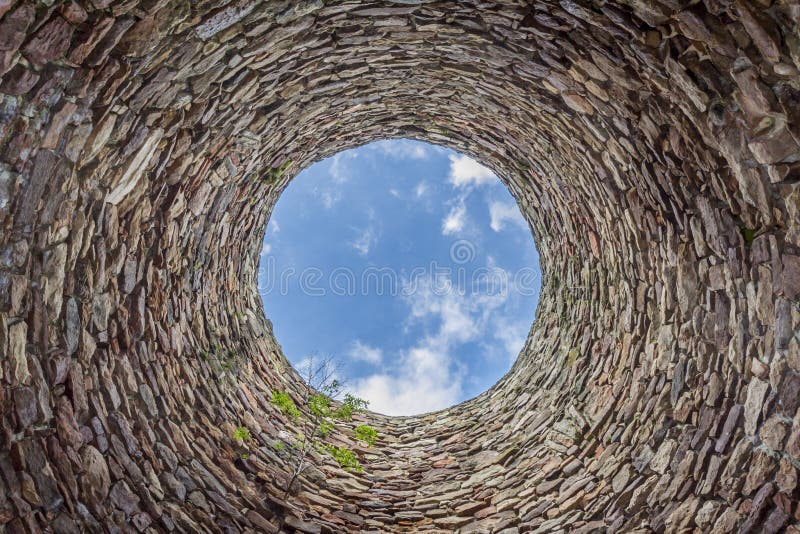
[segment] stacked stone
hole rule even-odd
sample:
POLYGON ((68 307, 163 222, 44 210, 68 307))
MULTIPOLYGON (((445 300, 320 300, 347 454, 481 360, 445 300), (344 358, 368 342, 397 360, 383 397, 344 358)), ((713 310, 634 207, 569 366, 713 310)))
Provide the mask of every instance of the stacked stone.
POLYGON ((361 1, 0 0, 0 524, 5 531, 370 532, 800 532, 797 480, 800 444, 800 5, 797 0, 609 1, 361 1), (272 445, 297 430, 268 403, 273 388, 299 392, 299 382, 272 335, 255 286, 259 248, 272 207, 290 178, 313 161, 377 138, 411 137, 446 145, 480 159, 502 176, 529 222, 540 251, 545 282, 536 321, 512 371, 487 393, 443 412, 411 418, 363 417, 382 434, 375 448, 355 447, 366 470, 350 475, 319 455, 295 492, 285 495, 291 459, 272 445), (251 431, 246 456, 232 432, 240 425, 251 431))

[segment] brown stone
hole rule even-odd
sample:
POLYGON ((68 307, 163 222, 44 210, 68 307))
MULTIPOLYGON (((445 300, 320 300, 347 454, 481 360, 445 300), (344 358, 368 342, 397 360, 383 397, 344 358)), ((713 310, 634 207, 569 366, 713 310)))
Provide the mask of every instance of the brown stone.
POLYGON ((776 164, 786 159, 794 157, 800 151, 800 147, 794 137, 788 129, 783 121, 777 121, 775 125, 767 131, 751 139, 748 146, 758 162, 764 164, 776 164))
POLYGON ((12 386, 26 385, 30 385, 31 381, 31 376, 28 365, 27 346, 27 324, 23 322, 19 322, 8 327, 8 355, 10 367, 10 379, 12 386))
POLYGON ((776 416, 773 416, 763 424, 759 434, 762 441, 768 448, 775 450, 782 450, 784 441, 788 432, 788 428, 786 423, 783 419, 776 416))
POLYGON ((109 492, 110 486, 110 477, 107 465, 102 453, 92 446, 88 445, 82 449, 82 467, 83 471, 82 480, 82 490, 89 500, 99 503, 104 501, 109 492))
POLYGON ((787 457, 782 457, 779 462, 779 469, 776 475, 776 485, 779 491, 787 494, 791 494, 797 486, 798 479, 797 470, 792 463, 787 457))
POLYGON ((787 299, 792 300, 797 299, 800 294, 800 255, 787 255, 783 256, 781 277, 783 282, 783 294, 787 299))
POLYGON ((112 28, 114 24, 114 19, 110 17, 99 20, 93 24, 87 33, 79 37, 78 42, 74 43, 72 48, 67 58, 74 63, 79 64, 86 60, 91 53, 112 28))
POLYGON ((781 384, 780 391, 780 398, 785 414, 790 415, 796 413, 800 405, 800 374, 792 372, 787 372, 781 384))
POLYGON ((59 6, 59 13, 69 22, 74 25, 80 24, 86 21, 88 17, 86 10, 74 0, 70 0, 59 6))
POLYGON ((304 521, 296 517, 289 515, 286 519, 286 524, 293 528, 297 531, 302 532, 309 534, 321 534, 321 526, 314 524, 310 522, 304 521))
MULTIPOLYGON (((17 51, 25 39, 27 30, 30 25, 33 21, 35 16, 34 7, 29 3, 23 2, 18 4, 16 8, 5 16, 0 21, 0 51, 17 51)), ((9 6, 7 3, 2 9, 4 12, 8 10, 9 6)))
POLYGON ((73 26, 60 16, 54 15, 48 22, 37 31, 24 47, 22 51, 26 58, 34 64, 41 65, 61 57, 68 49, 72 38, 73 26))
POLYGON ((3 80, 0 84, 0 92, 13 96, 23 95, 31 91, 40 78, 39 74, 31 70, 26 69, 23 65, 17 64, 3 76, 3 80))
POLYGON ((15 2, 15 0, 0 0, 0 17, 1 17, 12 7, 15 2))
POLYGON ((761 53, 768 61, 774 63, 780 61, 780 47, 775 35, 774 29, 769 22, 756 15, 756 12, 751 9, 747 3, 742 0, 737 0, 735 4, 737 13, 746 30, 761 53))
POLYGON ((138 509, 139 498, 133 493, 128 485, 125 481, 119 481, 112 486, 109 495, 109 499, 112 505, 120 509, 127 514, 132 514, 138 509))
POLYGON ((37 407, 35 393, 31 387, 23 386, 19 386, 13 392, 13 397, 17 419, 18 427, 21 431, 33 424, 37 419, 37 407))
POLYGON ((147 54, 151 49, 157 45, 161 37, 160 32, 160 27, 162 23, 159 22, 158 14, 145 17, 134 24, 124 35, 119 42, 118 49, 123 53, 130 56, 138 56, 147 54))

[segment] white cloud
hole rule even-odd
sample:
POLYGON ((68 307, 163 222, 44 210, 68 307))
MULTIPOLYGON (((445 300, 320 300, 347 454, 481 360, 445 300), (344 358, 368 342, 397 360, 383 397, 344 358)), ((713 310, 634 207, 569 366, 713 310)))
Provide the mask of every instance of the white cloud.
POLYGON ((346 356, 351 360, 364 362, 375 365, 382 363, 383 357, 383 352, 381 348, 377 347, 373 347, 363 343, 359 340, 357 340, 352 344, 346 356))
POLYGON ((271 251, 272 247, 271 244, 267 243, 264 243, 262 248, 261 255, 268 255, 271 251))
POLYGON ((300 376, 307 382, 310 380, 312 386, 316 388, 329 384, 334 380, 340 380, 338 362, 333 358, 316 355, 309 355, 293 365, 300 376))
POLYGON ((401 194, 397 189, 391 188, 389 191, 390 194, 396 198, 400 198, 401 194))
POLYGON ((326 181, 319 186, 313 189, 313 194, 321 203, 326 209, 330 209, 337 205, 342 199, 341 189, 340 185, 350 180, 352 170, 348 162, 358 157, 358 151, 350 150, 338 153, 326 160, 327 164, 327 172, 330 178, 330 182, 326 181))
MULTIPOLYGON (((424 413, 448 407, 456 403, 462 397, 464 373, 456 358, 456 352, 461 345, 485 337, 488 333, 490 314, 505 302, 507 295, 486 295, 458 292, 448 280, 440 280, 437 285, 430 279, 415 280, 416 284, 407 298, 409 306, 409 321, 425 325, 438 324, 436 331, 424 337, 417 344, 400 354, 395 367, 391 372, 376 373, 354 382, 354 394, 369 401, 372 410, 389 415, 407 415, 424 413)), ((408 282, 405 289, 410 289, 408 282)))
POLYGON ((498 317, 495 322, 494 337, 501 342, 506 354, 509 363, 513 363, 516 359, 524 346, 531 324, 527 324, 523 321, 514 321, 512 317, 498 317))
POLYGON ((423 181, 419 183, 418 183, 414 191, 417 198, 421 198, 422 197, 427 193, 428 189, 428 185, 423 181))
POLYGON ((495 182, 497 179, 496 175, 489 169, 466 155, 449 155, 450 165, 449 181, 457 187, 466 187, 472 185, 478 186, 495 182))
POLYGON ((319 198, 322 204, 326 209, 330 209, 338 203, 342 198, 341 194, 338 190, 324 189, 326 190, 318 191, 320 190, 315 191, 316 196, 319 198))
POLYGON ((386 156, 398 159, 427 159, 430 155, 430 146, 425 143, 408 139, 392 139, 390 140, 383 140, 372 143, 368 146, 372 149, 380 152, 386 156))
POLYGON ((528 225, 517 206, 512 202, 493 201, 489 203, 490 221, 490 226, 493 231, 500 232, 504 228, 506 223, 511 223, 516 225, 523 229, 528 229, 528 225))
POLYGON ((369 254, 371 248, 377 241, 377 236, 373 228, 371 226, 360 231, 358 236, 352 241, 349 244, 360 256, 365 257, 369 254))
POLYGON ((418 367, 413 367, 401 375, 375 374, 358 381, 355 388, 355 395, 369 401, 369 408, 374 411, 388 415, 410 415, 424 413, 451 406, 457 402, 461 394, 461 378, 454 376, 449 372, 440 355, 423 347, 412 349, 406 361, 408 365, 423 364, 418 367))
POLYGON ((358 152, 351 150, 349 151, 339 152, 332 157, 329 169, 330 175, 333 182, 341 184, 349 180, 351 170, 347 162, 358 157, 358 152))
POLYGON ((467 221, 467 217, 465 201, 475 187, 487 184, 500 183, 492 171, 468 156, 451 154, 447 156, 450 160, 449 177, 450 183, 455 187, 463 190, 455 199, 448 202, 451 207, 449 212, 442 222, 442 235, 449 235, 463 231, 467 221))
POLYGON ((275 219, 271 219, 268 224, 267 230, 267 234, 271 233, 272 235, 276 234, 280 232, 280 227, 277 220, 275 219))
POLYGON ((325 209, 330 209, 337 205, 342 199, 341 189, 338 185, 346 182, 350 179, 351 171, 348 161, 358 157, 357 151, 345 151, 336 154, 328 160, 329 162, 327 170, 330 177, 330 181, 335 185, 330 188, 330 183, 326 182, 321 186, 314 188, 313 193, 315 197, 319 200, 325 209))
POLYGON ((443 219, 441 231, 443 235, 450 235, 462 231, 466 223, 467 218, 466 213, 466 207, 462 199, 457 205, 453 206, 447 216, 443 219))

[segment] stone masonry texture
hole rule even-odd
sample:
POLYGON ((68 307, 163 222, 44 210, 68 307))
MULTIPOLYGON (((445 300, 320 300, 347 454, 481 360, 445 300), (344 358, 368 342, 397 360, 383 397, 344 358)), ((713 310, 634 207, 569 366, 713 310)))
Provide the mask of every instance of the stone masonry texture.
POLYGON ((414 0, 374 1, 142 0, 0 1, 0 532, 466 532, 800 533, 800 0, 414 0), (529 222, 541 255, 544 283, 537 316, 517 363, 496 386, 475 399, 435 414, 398 418, 363 413, 352 424, 368 421, 381 432, 375 447, 354 446, 365 472, 349 474, 319 454, 294 493, 285 494, 290 460, 272 445, 297 429, 269 403, 273 388, 299 395, 301 382, 280 351, 256 290, 259 248, 272 207, 291 178, 314 161, 376 139, 409 137, 445 145, 479 159, 501 176, 529 222), (239 425, 250 430, 246 459, 233 433, 239 425))

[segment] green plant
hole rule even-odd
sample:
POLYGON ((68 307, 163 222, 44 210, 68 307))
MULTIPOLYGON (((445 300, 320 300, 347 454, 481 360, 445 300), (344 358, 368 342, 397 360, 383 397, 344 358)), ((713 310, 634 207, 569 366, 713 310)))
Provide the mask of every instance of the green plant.
POLYGON ((278 167, 271 167, 262 175, 261 179, 265 182, 269 184, 274 184, 278 182, 288 168, 292 164, 292 160, 288 160, 278 167))
POLYGON ((231 372, 236 368, 238 359, 237 355, 232 352, 224 354, 220 360, 220 366, 223 371, 227 373, 231 372))
POLYGON ((574 348, 568 352, 567 357, 567 363, 569 367, 573 367, 575 364, 579 355, 579 350, 576 348, 574 348))
POLYGON ((204 351, 200 354, 203 360, 208 363, 220 384, 224 385, 236 377, 239 373, 244 359, 234 350, 222 350, 220 346, 215 343, 211 347, 211 351, 204 351))
POLYGON ((299 419, 301 415, 296 405, 287 393, 282 392, 275 390, 272 395, 271 403, 279 409, 280 411, 294 419, 299 419))
POLYGON ((317 428, 316 434, 324 438, 326 437, 334 431, 335 427, 333 423, 328 421, 322 421, 317 428))
MULTIPOLYGON (((310 453, 315 450, 332 457, 341 468, 354 472, 364 472, 355 452, 344 446, 331 444, 327 441, 338 431, 337 422, 350 422, 355 414, 366 410, 368 405, 366 401, 343 391, 343 385, 335 377, 335 368, 330 359, 324 359, 316 365, 313 358, 308 358, 303 374, 304 389, 299 397, 297 405, 287 392, 275 390, 272 394, 271 404, 283 413, 290 416, 291 420, 301 427, 291 445, 291 471, 284 497, 293 489, 300 476, 310 465, 310 453), (305 409, 301 411, 298 407, 299 403, 305 409)), ((354 438, 371 446, 377 442, 378 434, 373 427, 363 424, 356 427, 352 434, 354 438)))
POLYGON ((329 417, 331 410, 331 399, 327 395, 320 393, 311 396, 309 402, 309 409, 314 416, 329 417))
POLYGON ((376 430, 370 426, 365 424, 357 426, 355 430, 354 435, 357 440, 362 441, 366 443, 370 446, 375 445, 378 435, 376 430))
POLYGON ((275 450, 280 452, 285 450, 285 446, 284 442, 280 441, 276 441, 273 445, 273 447, 275 450))
POLYGON ((241 442, 250 441, 250 434, 248 429, 240 426, 236 428, 233 434, 233 439, 243 441, 241 442))
POLYGON ((350 394, 346 394, 342 403, 336 412, 336 417, 343 420, 350 421, 354 413, 365 411, 368 406, 368 402, 362 399, 356 397, 350 394))
POLYGON ((745 247, 750 249, 754 240, 757 235, 754 229, 747 228, 744 224, 740 224, 739 229, 744 241, 745 247))
POLYGON ((339 465, 341 467, 347 471, 363 472, 363 469, 353 451, 345 447, 340 447, 327 444, 323 446, 327 452, 332 456, 339 465))

